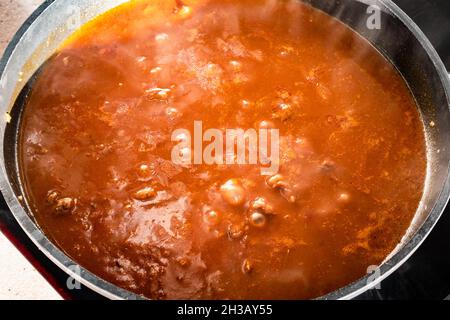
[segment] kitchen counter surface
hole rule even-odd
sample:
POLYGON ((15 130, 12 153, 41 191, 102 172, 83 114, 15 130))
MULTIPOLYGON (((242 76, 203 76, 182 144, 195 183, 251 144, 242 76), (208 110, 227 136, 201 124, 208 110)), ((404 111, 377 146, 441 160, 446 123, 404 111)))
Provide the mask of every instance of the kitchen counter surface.
MULTIPOLYGON (((61 299, 60 295, 51 286, 20 252, 16 249, 6 237, 0 231, 0 299, 61 299)), ((1 56, 9 41, 23 22, 43 1, 37 0, 0 0, 0 54, 1 56)))

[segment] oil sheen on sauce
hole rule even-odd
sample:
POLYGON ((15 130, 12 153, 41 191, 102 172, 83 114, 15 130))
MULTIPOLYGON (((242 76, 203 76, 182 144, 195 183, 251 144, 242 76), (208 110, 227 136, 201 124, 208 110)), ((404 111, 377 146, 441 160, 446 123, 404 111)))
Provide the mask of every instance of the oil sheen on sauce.
POLYGON ((335 19, 296 1, 223 1, 187 1, 183 4, 170 1, 132 1, 97 18, 77 31, 43 67, 34 84, 23 114, 20 145, 21 173, 26 183, 27 197, 38 223, 50 238, 72 258, 90 271, 119 286, 154 299, 298 299, 319 297, 365 275, 369 266, 380 264, 399 242, 410 224, 422 195, 426 169, 425 138, 416 105, 405 83, 393 67, 368 43, 335 19), (206 165, 178 166, 171 161, 171 133, 178 128, 191 128, 196 120, 203 121, 203 128, 254 128, 269 126, 280 129, 280 170, 277 176, 263 177, 258 165, 206 165))

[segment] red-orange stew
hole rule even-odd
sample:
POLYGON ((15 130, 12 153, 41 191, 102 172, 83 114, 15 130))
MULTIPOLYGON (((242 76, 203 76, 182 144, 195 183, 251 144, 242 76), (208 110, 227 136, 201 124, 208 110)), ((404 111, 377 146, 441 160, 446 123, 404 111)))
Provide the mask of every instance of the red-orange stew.
POLYGON ((404 81, 392 65, 367 42, 343 24, 321 12, 297 1, 248 0, 244 1, 132 1, 100 16, 77 31, 43 67, 30 94, 23 114, 20 146, 21 172, 26 183, 27 199, 39 224, 50 238, 73 259, 97 275, 121 287, 153 299, 282 299, 314 298, 328 293, 365 275, 369 266, 380 264, 401 240, 412 220, 422 195, 426 170, 426 154, 423 128, 415 102, 404 81), (170 160, 175 143, 171 134, 180 127, 193 131, 194 121, 202 121, 203 129, 274 128, 279 130, 279 172, 268 176, 261 175, 261 164, 180 164, 170 160))

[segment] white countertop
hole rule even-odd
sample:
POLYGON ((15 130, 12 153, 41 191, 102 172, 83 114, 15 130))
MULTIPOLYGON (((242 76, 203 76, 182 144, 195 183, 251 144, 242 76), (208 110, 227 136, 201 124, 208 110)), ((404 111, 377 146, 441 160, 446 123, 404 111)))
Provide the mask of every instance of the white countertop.
MULTIPOLYGON (((0 231, 0 299, 59 299, 63 299, 55 290, 27 260, 9 241, 0 231)), ((20 25, 39 4, 44 1, 39 0, 0 0, 0 27, 2 31, 0 33, 0 54, 2 54, 8 42, 20 25)))

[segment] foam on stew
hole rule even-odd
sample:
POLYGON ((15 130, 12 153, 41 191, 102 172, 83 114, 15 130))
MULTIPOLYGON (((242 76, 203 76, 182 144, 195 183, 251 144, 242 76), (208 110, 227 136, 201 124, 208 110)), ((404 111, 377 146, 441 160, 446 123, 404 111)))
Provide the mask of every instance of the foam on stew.
POLYGON ((293 299, 318 297, 358 279, 384 260, 400 241, 411 223, 422 196, 426 172, 426 153, 424 131, 414 100, 402 78, 391 64, 367 42, 342 23, 298 1, 251 0, 239 1, 202 0, 196 1, 132 1, 102 15, 78 30, 43 67, 27 100, 22 120, 20 148, 21 173, 26 185, 27 199, 39 224, 50 238, 73 259, 97 275, 121 287, 154 299, 293 299), (261 175, 260 165, 178 165, 171 160, 172 134, 178 128, 192 129, 194 121, 202 121, 204 128, 230 129, 277 128, 280 134, 280 171, 268 177, 261 175))

